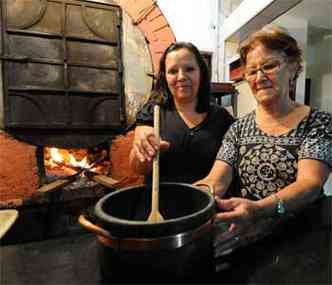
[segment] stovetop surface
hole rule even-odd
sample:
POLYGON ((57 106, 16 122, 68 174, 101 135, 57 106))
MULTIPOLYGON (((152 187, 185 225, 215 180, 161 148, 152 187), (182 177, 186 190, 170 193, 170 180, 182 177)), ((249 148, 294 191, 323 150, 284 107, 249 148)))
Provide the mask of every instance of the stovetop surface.
POLYGON ((101 279, 98 268, 97 243, 94 235, 90 234, 83 234, 36 242, 5 246, 0 248, 1 256, 1 284, 94 284, 98 284, 101 279))

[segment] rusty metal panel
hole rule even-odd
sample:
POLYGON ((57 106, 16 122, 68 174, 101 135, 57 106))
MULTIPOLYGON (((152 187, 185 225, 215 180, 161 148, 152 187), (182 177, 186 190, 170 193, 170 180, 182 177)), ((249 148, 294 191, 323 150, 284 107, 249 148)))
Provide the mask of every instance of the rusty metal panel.
POLYGON ((79 37, 92 40, 105 40, 111 42, 117 42, 118 38, 118 31, 117 27, 120 23, 119 20, 118 9, 110 9, 106 10, 88 6, 83 4, 81 5, 67 5, 66 14, 66 35, 69 37, 79 37))
POLYGON ((58 62, 63 62, 64 54, 63 44, 61 39, 53 39, 27 36, 11 34, 8 37, 8 48, 9 56, 25 56, 31 59, 54 59, 60 61, 58 62))
POLYGON ((117 93, 118 86, 117 85, 118 76, 116 71, 111 70, 90 68, 75 67, 71 66, 72 67, 68 67, 68 75, 69 89, 72 90, 79 91, 102 92, 106 92, 117 93))
POLYGON ((87 125, 90 127, 101 127, 108 128, 111 126, 116 127, 119 125, 120 107, 120 101, 113 98, 109 96, 101 95, 86 96, 73 94, 70 98, 71 105, 77 106, 81 111, 79 112, 72 113, 72 117, 73 127, 86 127, 87 125))
POLYGON ((57 125, 59 127, 64 127, 68 120, 67 113, 63 111, 67 109, 66 100, 64 93, 55 93, 49 92, 48 94, 35 92, 10 92, 9 111, 9 119, 12 127, 30 127, 47 128, 47 124, 57 125))
POLYGON ((45 0, 31 0, 27 1, 17 0, 5 0, 7 7, 7 27, 11 29, 28 29, 32 31, 47 33, 56 33, 60 34, 62 31, 62 25, 63 19, 61 11, 62 11, 62 3, 49 2, 45 0))
POLYGON ((35 127, 48 129, 47 124, 57 125, 60 129, 66 127, 70 121, 71 129, 105 128, 114 127, 119 127, 120 106, 120 102, 113 97, 102 95, 96 95, 92 97, 85 96, 84 94, 71 94, 67 98, 64 93, 52 92, 48 94, 40 93, 11 92, 10 111, 11 119, 13 127, 35 127), (71 105, 76 106, 81 112, 64 112, 68 107, 67 101, 71 105), (113 110, 111 113, 109 110, 113 110))
POLYGON ((5 126, 11 128, 31 128, 71 130, 77 128, 87 129, 92 128, 116 129, 122 126, 124 122, 121 41, 121 10, 119 6, 94 3, 81 0, 28 0, 24 1, 5 0, 1 3, 5 18, 1 20, 1 34, 4 41, 1 59, 4 66, 4 82, 5 126))
POLYGON ((28 92, 28 89, 50 89, 48 90, 57 89, 64 90, 63 71, 63 66, 59 65, 55 65, 35 63, 24 63, 10 62, 6 64, 6 69, 10 70, 9 71, 8 86, 9 89, 24 89, 28 92))
MULTIPOLYGON (((2 62, 0 59, 0 130, 4 128, 4 101, 3 84, 2 77, 3 79, 2 72, 2 62)), ((0 6, 0 56, 4 55, 3 54, 3 46, 2 42, 3 32, 3 17, 2 19, 3 12, 2 14, 3 10, 1 3, 0 6)))
POLYGON ((107 66, 113 68, 117 68, 118 64, 119 57, 117 48, 113 46, 103 44, 89 43, 85 43, 74 41, 67 41, 67 55, 69 64, 87 64, 92 65, 107 66))
MULTIPOLYGON (((0 6, 0 55, 2 55, 3 47, 2 41, 3 39, 2 40, 3 36, 3 16, 2 18, 3 13, 3 9, 1 3, 0 6)), ((1 60, 0 63, 1 65, 1 60)))

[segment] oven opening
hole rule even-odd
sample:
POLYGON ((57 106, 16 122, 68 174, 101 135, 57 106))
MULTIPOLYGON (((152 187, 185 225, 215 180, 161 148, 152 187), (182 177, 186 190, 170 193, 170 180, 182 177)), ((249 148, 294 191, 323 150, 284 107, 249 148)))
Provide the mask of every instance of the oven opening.
POLYGON ((83 177, 85 171, 91 171, 98 174, 109 175, 111 174, 110 150, 108 146, 102 146, 104 147, 82 148, 72 148, 64 149, 66 148, 46 147, 43 148, 43 166, 46 179, 53 179, 57 177, 62 177, 74 175, 76 174, 83 177))
POLYGON ((37 152, 37 161, 39 172, 40 183, 39 192, 45 192, 54 191, 62 187, 72 190, 84 188, 92 188, 103 181, 105 186, 113 186, 114 180, 110 178, 112 169, 112 165, 110 157, 110 148, 109 144, 104 144, 100 146, 87 148, 60 148, 53 146, 38 147, 37 152))

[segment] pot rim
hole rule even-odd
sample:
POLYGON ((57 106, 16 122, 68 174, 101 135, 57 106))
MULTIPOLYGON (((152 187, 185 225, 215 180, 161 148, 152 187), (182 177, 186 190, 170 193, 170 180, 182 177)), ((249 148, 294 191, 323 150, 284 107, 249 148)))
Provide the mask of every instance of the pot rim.
POLYGON ((114 249, 123 250, 140 251, 162 249, 175 249, 180 248, 191 242, 200 238, 204 235, 212 232, 213 224, 211 218, 209 221, 197 228, 188 231, 166 236, 162 236, 154 238, 120 238, 111 236, 107 237, 97 234, 97 238, 100 243, 107 247, 110 247, 114 249))
POLYGON ((97 203, 95 207, 95 212, 98 218, 105 222, 125 226, 135 226, 154 227, 162 225, 168 225, 172 224, 195 217, 196 216, 203 215, 209 208, 213 209, 215 202, 213 195, 209 192, 201 189, 191 184, 184 183, 170 182, 163 182, 159 184, 165 186, 169 185, 173 185, 189 187, 197 190, 201 192, 202 194, 207 196, 209 200, 208 204, 200 210, 192 214, 183 216, 178 218, 170 219, 166 219, 162 221, 151 223, 144 221, 136 221, 118 218, 111 215, 107 214, 102 210, 102 206, 106 200, 110 197, 119 193, 125 191, 131 190, 135 188, 146 187, 146 184, 136 185, 138 186, 132 186, 120 189, 106 195, 100 199, 97 203))

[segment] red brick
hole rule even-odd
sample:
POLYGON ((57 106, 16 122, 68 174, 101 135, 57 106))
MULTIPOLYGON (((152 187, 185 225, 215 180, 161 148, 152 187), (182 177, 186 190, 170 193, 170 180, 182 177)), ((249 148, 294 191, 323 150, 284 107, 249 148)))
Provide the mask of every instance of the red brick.
POLYGON ((168 45, 176 40, 174 35, 166 19, 157 5, 152 6, 153 2, 152 0, 115 0, 115 2, 123 8, 129 15, 134 21, 140 19, 138 26, 144 34, 148 42, 152 58, 154 70, 158 70, 159 60, 161 54, 165 49, 168 45), (150 12, 145 15, 144 14, 146 11, 150 12), (152 9, 149 11, 150 7, 152 9), (142 18, 140 17, 145 16, 142 18))
POLYGON ((157 53, 163 53, 164 51, 167 47, 167 45, 161 41, 154 41, 150 43, 150 47, 152 52, 157 53))
POLYGON ((160 7, 155 6, 146 17, 148 21, 152 21, 155 18, 160 16, 164 16, 163 15, 160 9, 158 8, 160 7))
POLYGON ((157 31, 153 32, 153 38, 156 39, 156 38, 167 43, 168 43, 168 45, 176 41, 176 39, 170 27, 168 26, 164 27, 164 28, 157 31))
POLYGON ((153 41, 153 35, 154 37, 152 29, 150 27, 149 22, 148 22, 145 20, 144 20, 140 22, 138 26, 145 36, 148 41, 153 41))
POLYGON ((150 22, 151 29, 154 31, 157 31, 161 29, 169 26, 169 25, 167 21, 164 16, 160 16, 156 18, 155 18, 151 21, 150 22))
POLYGON ((112 173, 112 178, 120 181, 119 187, 124 187, 143 184, 144 182, 144 176, 136 174, 129 166, 129 156, 134 136, 134 132, 132 131, 124 135, 119 136, 112 142, 111 151, 112 173))
POLYGON ((4 201, 16 199, 22 199, 29 198, 38 188, 39 180, 36 157, 36 147, 19 141, 11 137, 5 133, 0 133, 0 201, 4 201))

